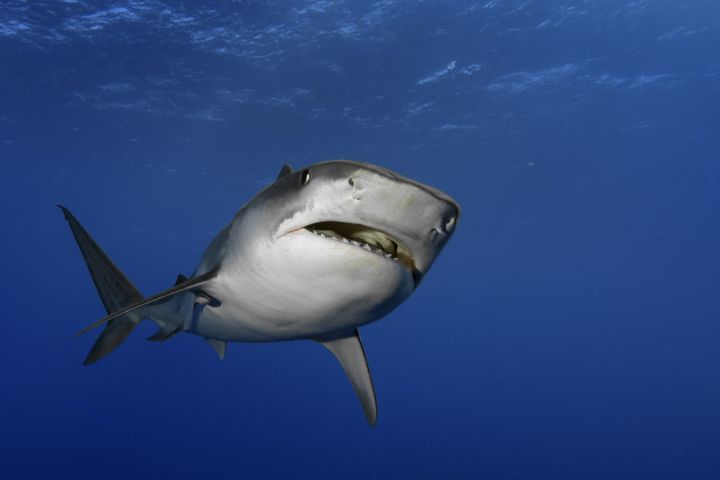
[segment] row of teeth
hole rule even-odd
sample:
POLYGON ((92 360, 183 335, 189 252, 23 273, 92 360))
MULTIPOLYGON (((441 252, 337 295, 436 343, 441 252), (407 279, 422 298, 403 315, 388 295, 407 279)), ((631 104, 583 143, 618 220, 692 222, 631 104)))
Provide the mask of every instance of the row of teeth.
POLYGON ((387 253, 383 250, 379 248, 373 247, 366 243, 348 239, 344 237, 338 237, 324 234, 320 232, 313 230, 309 230, 314 234, 322 237, 331 239, 359 247, 371 252, 385 257, 393 260, 398 261, 398 258, 393 256, 391 253, 387 253))

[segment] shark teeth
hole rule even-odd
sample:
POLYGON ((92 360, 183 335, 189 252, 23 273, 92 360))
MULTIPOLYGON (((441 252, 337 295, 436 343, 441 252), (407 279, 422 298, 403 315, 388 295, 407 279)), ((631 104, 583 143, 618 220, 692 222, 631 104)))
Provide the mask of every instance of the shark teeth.
POLYGON ((382 257, 396 261, 400 260, 391 253, 386 252, 382 248, 378 248, 367 243, 343 237, 328 234, 311 229, 307 229, 313 234, 321 237, 358 247, 378 255, 382 257))

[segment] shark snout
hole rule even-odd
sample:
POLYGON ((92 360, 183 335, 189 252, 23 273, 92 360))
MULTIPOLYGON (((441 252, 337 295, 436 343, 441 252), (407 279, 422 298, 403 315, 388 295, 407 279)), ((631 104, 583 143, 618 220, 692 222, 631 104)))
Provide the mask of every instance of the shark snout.
POLYGON ((358 217, 357 222, 372 226, 396 239, 410 251, 416 274, 420 276, 426 272, 457 227, 460 211, 458 204, 449 196, 433 188, 412 180, 407 179, 396 174, 390 175, 385 172, 357 172, 347 178, 352 190, 352 197, 355 201, 354 212, 358 217))
POLYGON ((405 237, 409 247, 413 253, 416 267, 422 274, 426 273, 436 258, 456 229, 460 214, 458 205, 452 200, 448 201, 444 198, 438 198, 431 194, 421 195, 422 201, 417 200, 420 207, 416 210, 415 217, 418 223, 418 231, 405 237), (421 228, 424 222, 426 228, 421 228))
POLYGON ((441 217, 439 222, 429 233, 433 239, 438 238, 438 235, 444 236, 448 236, 452 234, 458 219, 459 211, 457 207, 453 208, 449 207, 450 212, 445 215, 441 217))

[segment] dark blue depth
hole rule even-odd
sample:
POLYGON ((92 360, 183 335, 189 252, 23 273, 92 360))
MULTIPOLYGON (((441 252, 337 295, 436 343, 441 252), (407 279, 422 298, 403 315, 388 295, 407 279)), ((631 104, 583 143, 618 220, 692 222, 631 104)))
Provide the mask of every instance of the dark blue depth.
POLYGON ((720 61, 720 6, 717 2, 500 0, 437 2, 393 0, 373 2, 197 1, 119 0, 115 2, 6 0, 0 3, 0 172, 3 330, 0 339, 0 479, 280 478, 345 479, 716 479, 720 473, 720 61), (145 296, 170 287, 179 273, 191 273, 207 244, 245 202, 273 179, 284 162, 298 167, 337 157, 377 163, 450 193, 463 208, 457 232, 412 298, 389 316, 361 332, 378 394, 379 425, 369 429, 344 374, 329 353, 315 343, 231 344, 223 361, 198 337, 183 334, 161 344, 144 341, 156 328, 145 323, 114 353, 94 366, 81 366, 94 337, 74 333, 105 313, 57 204, 67 205, 145 296))

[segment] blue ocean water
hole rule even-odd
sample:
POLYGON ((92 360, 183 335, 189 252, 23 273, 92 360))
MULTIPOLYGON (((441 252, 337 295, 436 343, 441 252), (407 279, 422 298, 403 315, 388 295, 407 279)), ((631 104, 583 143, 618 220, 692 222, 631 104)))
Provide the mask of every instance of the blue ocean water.
POLYGON ((714 1, 602 0, 372 1, 33 1, 5 0, 0 3, 0 162, 3 332, 0 336, 0 478, 132 478, 715 479, 720 475, 720 303, 718 294, 720 207, 720 5, 714 1), (93 366, 81 366, 95 335, 75 336, 75 332, 105 313, 57 203, 67 205, 146 296, 171 286, 178 273, 190 274, 210 240, 259 189, 271 182, 284 162, 299 167, 338 157, 380 164, 448 192, 464 209, 457 232, 415 294, 387 318, 361 329, 380 404, 378 426, 369 428, 346 378, 329 353, 315 343, 231 344, 222 362, 198 336, 180 335, 161 345, 144 341, 156 328, 144 323, 116 352, 93 366))

